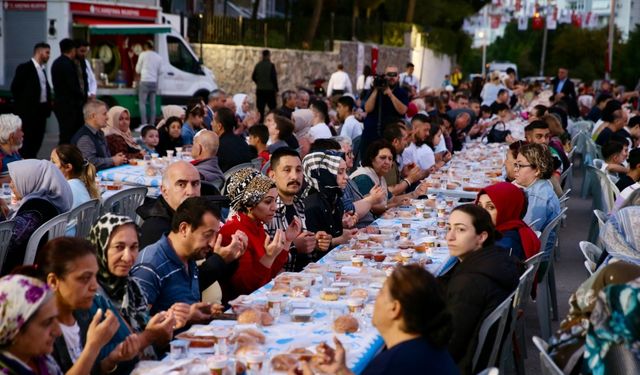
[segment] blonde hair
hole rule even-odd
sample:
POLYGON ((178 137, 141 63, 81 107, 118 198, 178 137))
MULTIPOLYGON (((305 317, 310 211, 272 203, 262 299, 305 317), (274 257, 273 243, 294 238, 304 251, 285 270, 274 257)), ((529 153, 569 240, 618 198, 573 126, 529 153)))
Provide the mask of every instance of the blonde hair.
POLYGON ((532 143, 524 145, 519 149, 519 154, 522 154, 532 166, 540 172, 540 179, 550 179, 554 171, 553 162, 553 158, 547 145, 532 143))
POLYGON ((63 144, 56 147, 55 151, 61 164, 70 164, 72 167, 72 177, 77 178, 85 185, 89 194, 92 199, 100 199, 100 193, 96 181, 96 169, 94 165, 84 158, 77 146, 69 144, 63 144))

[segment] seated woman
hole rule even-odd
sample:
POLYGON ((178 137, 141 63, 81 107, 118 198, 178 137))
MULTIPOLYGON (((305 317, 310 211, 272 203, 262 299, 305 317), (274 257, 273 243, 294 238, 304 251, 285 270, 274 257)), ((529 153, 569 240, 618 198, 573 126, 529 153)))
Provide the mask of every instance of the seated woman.
POLYGON ((509 147, 506 153, 505 161, 504 165, 505 169, 504 172, 505 181, 510 182, 515 181, 515 167, 514 167, 517 156, 521 147, 529 143, 521 140, 517 140, 509 145, 509 147))
MULTIPOLYGON (((541 232, 551 221, 555 217, 560 213, 560 204, 550 179, 554 171, 553 163, 553 159, 547 145, 530 143, 532 144, 523 145, 520 149, 514 165, 515 177, 514 183, 518 186, 524 189, 527 195, 528 205, 526 214, 524 218, 524 222, 530 225, 534 223, 531 228, 541 232)), ((555 243, 556 235, 554 230, 550 235, 547 244, 541 244, 546 254, 550 253, 555 243)))
MULTIPOLYGON (((358 230, 343 228, 344 207, 342 200, 342 191, 347 186, 346 162, 343 158, 342 153, 330 150, 309 153, 302 161, 305 181, 308 185, 304 193, 305 221, 308 230, 317 234, 319 233, 326 238, 331 238, 328 250, 340 244, 347 243, 358 230)), ((315 252, 314 256, 317 260, 325 253, 315 252)))
POLYGON ((426 143, 433 152, 434 154, 435 165, 435 170, 438 170, 451 159, 451 155, 448 151, 444 150, 438 152, 437 148, 443 140, 443 134, 442 129, 438 121, 432 121, 426 143))
POLYGON ((51 162, 59 168, 66 179, 71 189, 73 196, 72 209, 92 199, 100 199, 100 193, 96 181, 96 168, 84 158, 80 150, 75 145, 69 144, 64 144, 56 147, 51 153, 51 162))
MULTIPOLYGON (((4 374, 37 375, 61 375, 62 371, 51 354, 54 350, 54 344, 61 334, 57 318, 58 310, 54 294, 45 282, 31 276, 16 274, 0 278, 0 295, 4 296, 0 301, 0 366, 4 374)), ((117 318, 111 313, 107 313, 105 320, 101 321, 103 314, 99 312, 91 323, 86 338, 86 348, 78 353, 77 363, 66 371, 68 375, 89 374, 101 347, 109 341, 115 331, 113 327, 117 326, 117 318)), ((23 267, 20 271, 30 274, 37 271, 23 267)))
POLYGON ((143 157, 142 149, 133 137, 130 128, 130 113, 126 108, 119 106, 115 106, 110 108, 107 114, 107 126, 104 131, 108 147, 111 155, 116 155, 119 153, 124 153, 128 160, 135 159, 139 159, 143 157))
POLYGON ((350 177, 356 184, 360 192, 364 195, 368 194, 374 186, 381 186, 387 193, 386 199, 383 202, 372 207, 371 211, 377 215, 381 215, 389 208, 397 206, 410 199, 418 197, 425 194, 428 187, 426 184, 422 183, 411 193, 394 196, 388 191, 388 187, 384 177, 389 171, 395 159, 395 152, 393 147, 387 140, 379 140, 372 143, 368 148, 362 160, 362 166, 352 173, 350 177))
MULTIPOLYGON (((23 262, 27 244, 33 232, 43 224, 54 217, 70 210, 73 200, 72 190, 59 169, 53 164, 46 160, 29 159, 11 162, 8 167, 13 193, 19 201, 18 206, 14 214, 9 218, 16 222, 7 252, 5 263, 0 274, 5 274, 15 267, 23 262)), ((5 201, 1 199, 0 204, 3 208, 3 215, 7 214, 5 201)))
POLYGON ((273 110, 266 115, 264 123, 268 130, 269 134, 268 152, 271 154, 279 148, 288 147, 295 149, 300 146, 296 143, 295 145, 290 144, 290 139, 296 137, 293 135, 294 127, 294 123, 290 120, 282 116, 277 115, 273 110))
POLYGON ((107 213, 100 217, 89 233, 88 239, 96 249, 99 268, 97 277, 101 295, 110 301, 133 332, 140 334, 140 343, 146 358, 155 358, 156 356, 151 345, 156 343, 160 348, 167 344, 172 336, 175 320, 169 314, 159 313, 150 319, 147 300, 135 278, 129 277, 129 272, 139 252, 137 225, 128 217, 107 213), (155 323, 162 320, 160 324, 155 323))
POLYGON ((478 193, 476 204, 485 209, 490 215, 493 224, 502 237, 495 242, 496 246, 508 250, 510 254, 515 256, 523 262, 540 251, 540 241, 535 233, 522 219, 526 213, 527 205, 527 201, 525 193, 513 184, 506 182, 501 182, 496 184, 486 187, 478 193))
POLYGON ((93 367, 92 374, 106 373, 129 374, 134 367, 141 348, 140 336, 132 333, 116 309, 98 291, 96 276, 99 270, 93 246, 86 240, 73 237, 59 237, 48 242, 39 254, 36 263, 37 269, 54 292, 58 313, 57 319, 63 334, 55 340, 53 356, 64 373, 78 362, 81 353, 89 347, 92 327, 99 316, 104 313, 111 322, 106 332, 111 338, 105 338, 93 367))
POLYGON ((238 232, 243 232, 248 238, 246 250, 237 261, 237 269, 228 279, 220 281, 223 295, 223 303, 235 299, 238 295, 251 293, 267 283, 281 271, 288 259, 288 250, 292 240, 296 238, 301 231, 301 221, 296 218, 285 231, 278 229, 273 237, 268 236, 263 226, 275 216, 277 191, 274 182, 269 178, 250 168, 243 168, 231 175, 226 186, 227 194, 231 202, 231 207, 236 213, 229 218, 220 231, 221 241, 221 246, 227 246, 239 236, 238 232))
POLYGON ((200 130, 204 128, 204 116, 205 114, 203 106, 198 100, 194 100, 188 104, 186 111, 186 119, 181 129, 181 133, 182 143, 185 145, 192 145, 195 134, 200 130))
MULTIPOLYGON (((380 374, 421 374, 426 373, 444 375, 460 374, 446 347, 451 331, 451 317, 448 312, 439 286, 435 278, 423 268, 417 265, 398 266, 388 278, 376 298, 372 321, 385 342, 386 348, 371 360, 362 373, 363 375, 380 374)), ((335 356, 322 358, 324 363, 319 366, 319 370, 328 374, 353 374, 346 364, 345 357, 345 350, 340 341, 334 339, 336 346, 335 356)), ((303 361, 303 373, 311 375, 312 371, 307 363, 303 361)))
MULTIPOLYGON (((496 232, 488 212, 481 207, 471 204, 466 204, 454 208, 449 218, 449 228, 446 237, 450 255, 457 258, 459 262, 443 275, 438 278, 445 289, 446 301, 453 320, 453 333, 449 342, 449 351, 463 374, 475 373, 486 367, 490 350, 490 345, 485 346, 476 367, 472 369, 472 361, 477 345, 479 330, 484 318, 509 296, 517 287, 520 274, 518 258, 495 246, 496 232)), ((493 342, 490 333, 486 343, 493 342)))
POLYGON ((181 134, 182 124, 182 120, 177 117, 170 117, 165 121, 163 126, 159 128, 159 134, 160 140, 158 145, 156 149, 160 156, 166 156, 168 150, 174 151, 176 147, 182 147, 183 145, 181 134))

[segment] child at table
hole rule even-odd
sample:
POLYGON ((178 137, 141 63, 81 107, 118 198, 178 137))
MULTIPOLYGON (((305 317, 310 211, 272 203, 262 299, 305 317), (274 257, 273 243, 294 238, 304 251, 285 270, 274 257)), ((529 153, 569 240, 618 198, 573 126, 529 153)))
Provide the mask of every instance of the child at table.
POLYGON ((269 137, 268 128, 264 125, 255 125, 249 128, 248 135, 248 142, 251 147, 255 148, 258 157, 262 159, 261 168, 270 158, 270 154, 267 148, 267 144, 269 137))
POLYGON ((143 127, 141 131, 141 139, 138 143, 146 153, 147 155, 151 155, 153 153, 157 153, 156 148, 159 143, 159 132, 154 126, 148 125, 143 127))

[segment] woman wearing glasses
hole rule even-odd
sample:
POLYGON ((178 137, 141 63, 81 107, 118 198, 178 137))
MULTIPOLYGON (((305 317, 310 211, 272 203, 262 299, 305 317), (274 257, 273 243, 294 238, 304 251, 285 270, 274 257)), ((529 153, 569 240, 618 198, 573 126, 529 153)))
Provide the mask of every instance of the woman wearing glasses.
MULTIPOLYGON (((553 186, 549 180, 552 175, 554 170, 553 163, 553 159, 549 150, 548 146, 539 144, 525 144, 520 148, 516 160, 513 165, 515 177, 514 184, 524 189, 527 194, 528 200, 528 205, 527 212, 523 220, 528 224, 534 223, 531 228, 537 231, 541 231, 548 225, 551 220, 559 214, 560 210, 560 204, 557 196, 554 191, 553 186)), ((555 241, 555 232, 551 232, 547 244, 543 244, 545 252, 549 252, 555 241)))

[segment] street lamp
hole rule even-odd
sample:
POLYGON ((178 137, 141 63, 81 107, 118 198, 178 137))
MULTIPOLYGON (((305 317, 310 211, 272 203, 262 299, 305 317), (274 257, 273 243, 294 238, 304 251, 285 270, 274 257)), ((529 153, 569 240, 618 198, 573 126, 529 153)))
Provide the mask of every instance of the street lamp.
POLYGON ((486 71, 486 41, 485 37, 486 37, 485 33, 483 30, 479 31, 477 35, 481 39, 482 47, 482 66, 481 73, 483 78, 485 77, 486 71))

